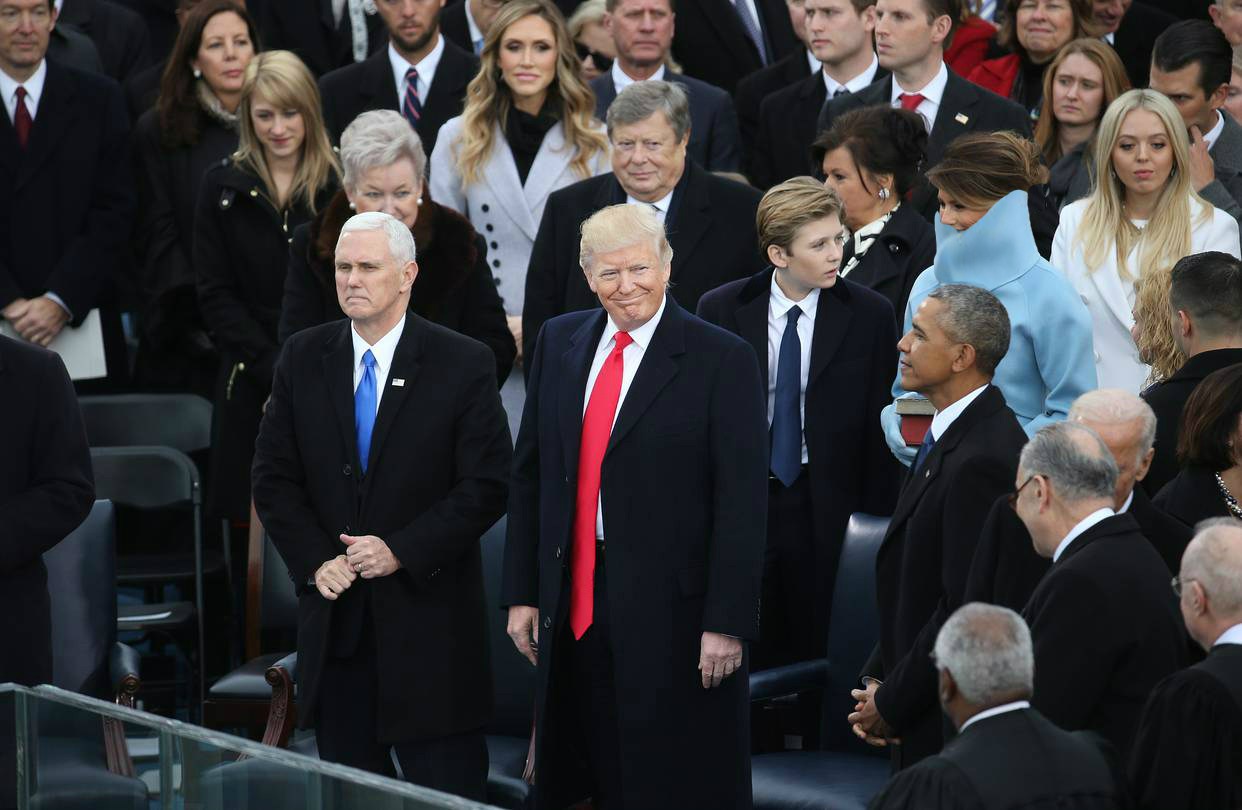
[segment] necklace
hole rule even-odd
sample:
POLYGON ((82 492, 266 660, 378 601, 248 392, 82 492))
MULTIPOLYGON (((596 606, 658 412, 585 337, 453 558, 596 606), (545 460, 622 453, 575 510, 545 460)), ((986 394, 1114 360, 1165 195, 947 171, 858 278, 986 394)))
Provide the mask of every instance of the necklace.
POLYGON ((1216 473, 1215 478, 1221 493, 1225 501, 1228 511, 1236 518, 1242 519, 1242 507, 1237 499, 1229 490, 1225 484, 1220 474, 1216 473))

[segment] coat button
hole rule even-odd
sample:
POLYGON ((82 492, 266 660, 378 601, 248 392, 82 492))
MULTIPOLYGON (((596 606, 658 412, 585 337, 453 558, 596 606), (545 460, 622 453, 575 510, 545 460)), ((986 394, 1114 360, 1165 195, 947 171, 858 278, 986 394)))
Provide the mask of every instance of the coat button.
POLYGON ((342 466, 342 474, 346 477, 352 476, 352 466, 347 463, 342 466))
POLYGON ((490 244, 491 249, 496 250, 494 249, 498 249, 498 244, 496 241, 492 241, 490 244))
POLYGON ((249 193, 251 197, 257 197, 259 193, 257 189, 252 188, 249 193))
POLYGON ((891 253, 896 254, 901 250, 898 244, 893 243, 888 246, 891 253))
POLYGON ((487 205, 486 203, 481 205, 481 211, 484 213, 488 213, 490 209, 488 203, 487 205))
POLYGON ((551 617, 544 617, 544 629, 550 629, 551 623, 551 617))
POLYGON ((498 268, 500 267, 500 262, 498 259, 494 259, 496 260, 493 260, 493 267, 498 268))
POLYGON ((493 225, 489 224, 485 224, 485 229, 487 232, 491 232, 494 230, 493 225))
POLYGON ((498 276, 494 276, 493 278, 496 286, 499 286, 501 282, 501 278, 498 276))
POLYGON ((559 560, 562 556, 562 547, 557 547, 554 552, 554 558, 559 560))

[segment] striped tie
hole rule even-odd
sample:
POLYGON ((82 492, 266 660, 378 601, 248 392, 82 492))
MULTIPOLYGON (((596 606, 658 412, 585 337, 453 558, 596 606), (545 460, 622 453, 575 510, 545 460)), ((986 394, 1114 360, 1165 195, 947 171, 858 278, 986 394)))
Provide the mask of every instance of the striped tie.
POLYGON ((413 127, 417 128, 421 117, 422 105, 417 86, 418 73, 415 68, 411 67, 406 70, 406 90, 402 107, 402 114, 413 127))

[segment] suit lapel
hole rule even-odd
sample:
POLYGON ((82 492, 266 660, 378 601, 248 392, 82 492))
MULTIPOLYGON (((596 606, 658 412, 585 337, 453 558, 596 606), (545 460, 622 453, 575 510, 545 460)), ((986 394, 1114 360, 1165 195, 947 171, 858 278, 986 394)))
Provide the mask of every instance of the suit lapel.
MULTIPOLYGON (((738 307, 736 314, 739 335, 752 346, 759 361, 761 377, 766 387, 769 378, 768 357, 768 320, 770 293, 767 287, 771 282, 771 270, 762 274, 765 287, 749 300, 738 307)), ((743 289, 743 295, 752 291, 749 282, 743 289)))
POLYGON ((659 393, 678 372, 678 364, 672 358, 684 352, 683 318, 682 312, 672 297, 666 294, 664 313, 643 356, 642 361, 622 403, 610 436, 607 454, 611 452, 634 426, 649 407, 659 393))
POLYGON ((556 182, 567 169, 576 151, 566 147, 563 126, 558 122, 546 134, 529 172, 523 192, 527 205, 527 219, 530 224, 529 237, 534 240, 537 230, 537 223, 529 212, 541 209, 556 182))
POLYGON ((676 284, 685 272, 685 268, 699 242, 711 227, 710 201, 705 194, 698 176, 703 171, 688 157, 685 164, 686 177, 683 177, 679 195, 675 192, 667 225, 670 243, 675 251, 671 270, 671 281, 676 284))
POLYGON ((345 445, 349 450, 349 458, 356 469, 361 473, 354 420, 353 353, 349 321, 343 321, 340 329, 326 344, 322 361, 325 382, 345 445))
POLYGON ((459 99, 464 97, 464 89, 474 72, 470 58, 446 38, 444 51, 433 81, 423 102, 423 116, 433 116, 441 107, 445 107, 444 121, 455 115, 455 111, 450 112, 450 108, 459 99))
POLYGON ((72 106, 76 95, 74 84, 70 76, 53 63, 48 61, 43 97, 39 101, 25 156, 26 160, 21 161, 15 187, 20 188, 33 177, 43 162, 49 159, 66 133, 73 129, 71 122, 74 111, 72 106))
POLYGON ((1117 269, 1115 255, 1111 255, 1107 265, 1089 274, 1089 279, 1099 292, 1101 299, 1118 322, 1128 330, 1133 324, 1133 317, 1124 286, 1117 269))
MULTIPOLYGON (((533 241, 536 235, 536 225, 531 214, 513 156, 499 124, 494 124, 494 145, 487 164, 482 173, 482 181, 492 189, 500 206, 504 208, 513 222, 533 241)), ((528 182, 534 182, 539 162, 548 141, 546 137, 528 177, 528 182)))
POLYGON ((587 381, 596 346, 603 331, 607 316, 601 308, 585 320, 571 337, 569 346, 561 359, 557 409, 563 449, 566 474, 572 482, 576 479, 587 381))
POLYGON ((839 281, 832 289, 822 291, 819 297, 813 334, 807 385, 808 389, 827 367, 847 335, 852 317, 852 309, 841 298, 847 294, 839 281))
POLYGON ((726 43, 731 55, 736 58, 744 58, 748 55, 758 60, 758 53, 742 26, 741 22, 731 5, 718 5, 700 0, 690 0, 700 5, 704 16, 712 27, 716 29, 722 40, 726 43))
POLYGON ((392 65, 389 59, 387 49, 383 49, 368 59, 366 63, 366 78, 360 89, 364 97, 368 99, 381 99, 386 101, 382 109, 388 109, 401 110, 401 101, 398 87, 395 82, 392 65))
POLYGON ((949 76, 929 138, 927 152, 927 162, 929 166, 934 166, 940 161, 948 145, 959 136, 974 129, 971 124, 972 116, 972 109, 979 97, 978 90, 970 83, 958 77, 950 70, 949 76))
POLYGON ((394 353, 392 364, 384 389, 373 430, 367 470, 375 470, 387 445, 386 438, 399 411, 418 383, 417 375, 420 364, 421 333, 423 329, 423 321, 417 316, 409 312, 405 326, 394 353), (395 380, 405 380, 402 384, 394 385, 395 380))

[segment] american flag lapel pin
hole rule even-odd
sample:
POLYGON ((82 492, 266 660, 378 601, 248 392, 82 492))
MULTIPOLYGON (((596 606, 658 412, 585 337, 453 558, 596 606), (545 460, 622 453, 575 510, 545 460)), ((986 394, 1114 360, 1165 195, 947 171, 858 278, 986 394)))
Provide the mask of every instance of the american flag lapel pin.
POLYGON ((969 122, 969 117, 963 113, 959 113, 955 115, 955 121, 960 124, 965 125, 969 122))
POLYGON ((405 381, 403 378, 394 378, 392 381, 392 387, 404 387, 405 381))

